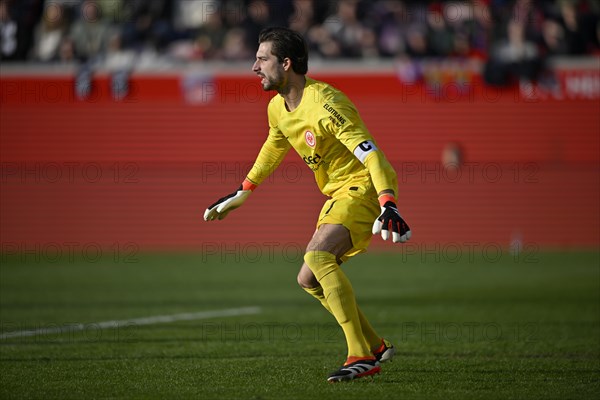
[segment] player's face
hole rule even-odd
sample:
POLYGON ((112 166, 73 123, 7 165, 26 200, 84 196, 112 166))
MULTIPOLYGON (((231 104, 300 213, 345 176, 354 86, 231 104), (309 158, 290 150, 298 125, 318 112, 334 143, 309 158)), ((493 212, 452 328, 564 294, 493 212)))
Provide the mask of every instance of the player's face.
POLYGON ((279 90, 284 86, 285 78, 285 72, 281 63, 279 63, 277 57, 271 53, 272 42, 261 42, 256 55, 256 60, 252 69, 261 79, 261 84, 264 91, 273 90, 279 90))

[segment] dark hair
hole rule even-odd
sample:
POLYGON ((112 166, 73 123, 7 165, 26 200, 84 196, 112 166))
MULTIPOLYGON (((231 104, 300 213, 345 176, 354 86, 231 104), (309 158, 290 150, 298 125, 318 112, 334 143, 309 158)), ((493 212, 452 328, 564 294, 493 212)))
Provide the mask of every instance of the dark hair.
POLYGON ((306 43, 303 37, 298 33, 290 29, 281 27, 270 27, 262 30, 259 35, 259 44, 265 42, 272 42, 272 53, 277 57, 279 62, 283 62, 284 58, 289 58, 292 63, 292 68, 294 72, 303 75, 307 73, 308 67, 308 52, 306 43))

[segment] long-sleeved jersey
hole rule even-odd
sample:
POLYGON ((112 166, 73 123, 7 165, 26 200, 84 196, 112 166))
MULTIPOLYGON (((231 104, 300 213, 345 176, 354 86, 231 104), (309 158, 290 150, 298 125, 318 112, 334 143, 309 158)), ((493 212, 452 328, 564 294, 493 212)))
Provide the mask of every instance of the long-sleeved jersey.
POLYGON ((394 196, 398 195, 396 173, 376 144, 359 115, 357 109, 345 94, 326 83, 307 78, 300 104, 292 111, 287 110, 284 98, 279 94, 273 97, 268 106, 269 134, 247 178, 251 183, 258 185, 279 165, 292 146, 314 173, 317 184, 322 193, 330 197, 353 186, 374 187, 377 193, 386 190, 393 190, 394 196))

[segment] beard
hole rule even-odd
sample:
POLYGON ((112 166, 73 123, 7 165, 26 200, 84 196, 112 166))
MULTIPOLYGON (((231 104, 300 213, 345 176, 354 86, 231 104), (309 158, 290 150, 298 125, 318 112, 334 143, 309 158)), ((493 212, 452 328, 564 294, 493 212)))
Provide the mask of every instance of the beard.
POLYGON ((282 87, 284 83, 283 73, 282 75, 278 70, 273 77, 263 76, 264 81, 262 84, 263 90, 266 91, 274 90, 279 91, 282 87))

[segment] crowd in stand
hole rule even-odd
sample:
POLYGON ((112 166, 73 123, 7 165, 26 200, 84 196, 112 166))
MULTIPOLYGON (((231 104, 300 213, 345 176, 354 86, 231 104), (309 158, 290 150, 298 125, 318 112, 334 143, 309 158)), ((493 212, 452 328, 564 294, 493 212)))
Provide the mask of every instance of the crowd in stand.
MULTIPOLYGON (((600 53, 600 3, 593 0, 557 0, 545 1, 521 0, 420 1, 392 0, 155 0, 0 0, 0 60, 7 61, 65 62, 99 60, 118 63, 134 60, 169 60, 173 62, 211 60, 251 60, 254 56, 260 29, 271 25, 287 26, 306 35, 312 59, 365 59, 398 58, 419 59, 436 57, 479 58, 494 66, 518 63, 525 74, 534 73, 540 60, 549 55, 577 56, 600 53)), ((496 79, 491 71, 490 79, 496 79)))

